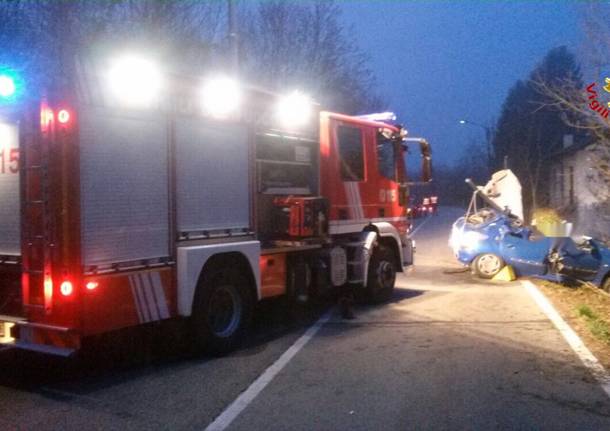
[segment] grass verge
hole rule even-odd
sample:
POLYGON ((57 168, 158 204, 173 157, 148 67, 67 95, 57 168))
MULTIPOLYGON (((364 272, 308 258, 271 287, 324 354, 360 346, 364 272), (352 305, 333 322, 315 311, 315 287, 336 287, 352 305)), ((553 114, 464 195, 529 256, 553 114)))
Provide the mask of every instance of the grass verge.
POLYGON ((578 314, 585 319, 587 326, 593 335, 599 340, 604 342, 610 346, 610 326, 607 321, 603 319, 587 305, 581 304, 577 309, 578 314))
POLYGON ((542 280, 532 280, 538 285, 540 289, 551 302, 564 319, 580 337, 585 344, 602 363, 610 371, 610 295, 597 288, 586 285, 578 287, 570 287, 542 280))

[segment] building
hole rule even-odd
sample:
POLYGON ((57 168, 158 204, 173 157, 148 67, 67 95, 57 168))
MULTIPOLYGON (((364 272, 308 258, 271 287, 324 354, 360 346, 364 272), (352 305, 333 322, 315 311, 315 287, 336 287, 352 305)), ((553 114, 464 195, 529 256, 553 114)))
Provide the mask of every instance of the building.
POLYGON ((600 238, 610 238, 610 219, 609 204, 600 197, 608 193, 607 186, 604 191, 604 186, 595 180, 595 173, 592 163, 591 145, 589 140, 569 135, 564 135, 562 150, 553 156, 551 164, 550 192, 550 206, 558 210, 563 217, 574 223, 574 233, 600 238))

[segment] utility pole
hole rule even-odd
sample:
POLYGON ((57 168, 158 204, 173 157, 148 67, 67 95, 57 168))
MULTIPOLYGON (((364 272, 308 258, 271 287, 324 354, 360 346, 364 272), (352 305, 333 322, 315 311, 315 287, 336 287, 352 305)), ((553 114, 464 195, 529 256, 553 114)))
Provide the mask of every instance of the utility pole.
POLYGON ((233 74, 237 77, 239 73, 239 61, 238 40, 238 36, 236 28, 235 8, 235 4, 234 0, 227 0, 228 14, 228 37, 230 49, 231 61, 231 67, 233 74))
POLYGON ((485 141, 487 165, 488 170, 491 172, 493 160, 492 147, 492 139, 493 133, 491 127, 468 120, 462 119, 458 121, 461 124, 466 124, 481 128, 485 134, 485 141))

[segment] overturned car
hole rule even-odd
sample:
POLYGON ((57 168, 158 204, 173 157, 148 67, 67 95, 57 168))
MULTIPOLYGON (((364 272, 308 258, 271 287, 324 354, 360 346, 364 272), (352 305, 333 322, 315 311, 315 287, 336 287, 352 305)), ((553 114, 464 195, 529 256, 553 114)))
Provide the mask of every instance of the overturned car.
POLYGON ((573 238, 564 233, 564 236, 546 236, 523 224, 520 202, 520 186, 516 187, 518 181, 512 172, 505 170, 495 174, 491 181, 485 187, 477 186, 470 180, 465 181, 474 189, 473 198, 465 216, 459 218, 453 225, 449 243, 457 259, 462 263, 471 267, 474 273, 483 278, 492 278, 500 272, 505 265, 511 265, 517 276, 535 276, 547 278, 560 282, 572 279, 591 282, 610 293, 610 249, 600 241, 587 237, 573 238), (485 203, 484 208, 477 208, 477 197, 485 203), (510 209, 511 200, 517 209, 517 214, 510 209))

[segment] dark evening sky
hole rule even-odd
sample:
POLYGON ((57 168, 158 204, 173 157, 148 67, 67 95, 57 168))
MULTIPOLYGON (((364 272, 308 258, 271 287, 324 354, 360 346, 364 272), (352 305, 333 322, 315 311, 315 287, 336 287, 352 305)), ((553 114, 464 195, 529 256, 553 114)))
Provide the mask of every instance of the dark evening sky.
POLYGON ((579 48, 582 30, 579 20, 579 7, 577 3, 556 1, 534 2, 465 1, 366 1, 341 3, 344 11, 343 18, 348 25, 352 24, 359 47, 371 57, 371 66, 376 75, 382 94, 412 135, 426 137, 434 147, 435 159, 439 162, 450 162, 461 156, 464 147, 473 139, 484 141, 484 130, 475 126, 459 125, 458 120, 462 118, 486 125, 497 119, 504 99, 509 89, 517 79, 525 78, 550 48, 565 44, 575 53, 579 48))

